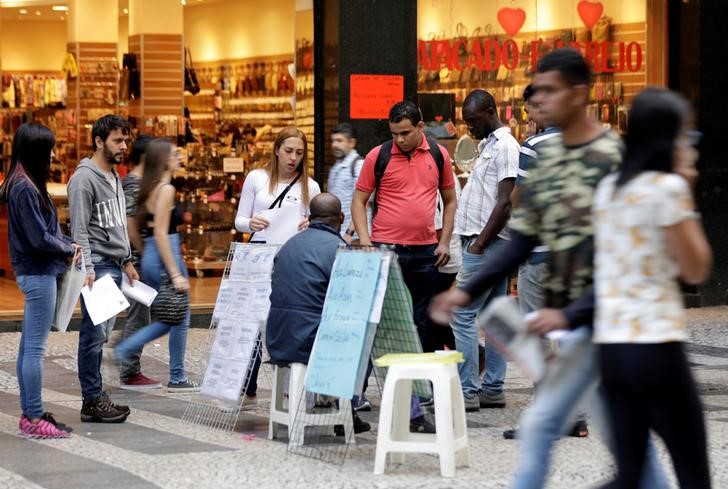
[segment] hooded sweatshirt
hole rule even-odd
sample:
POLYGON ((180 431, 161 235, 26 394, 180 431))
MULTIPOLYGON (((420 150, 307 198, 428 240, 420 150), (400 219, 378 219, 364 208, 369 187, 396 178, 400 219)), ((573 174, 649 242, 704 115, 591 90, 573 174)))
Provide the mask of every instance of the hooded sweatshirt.
POLYGON ((92 254, 110 258, 121 264, 131 260, 131 248, 128 237, 125 211, 126 205, 122 184, 117 173, 113 169, 114 186, 106 175, 88 158, 84 158, 76 169, 68 184, 68 193, 70 216, 70 229, 73 240, 83 248, 87 274, 95 270, 91 258, 92 254))

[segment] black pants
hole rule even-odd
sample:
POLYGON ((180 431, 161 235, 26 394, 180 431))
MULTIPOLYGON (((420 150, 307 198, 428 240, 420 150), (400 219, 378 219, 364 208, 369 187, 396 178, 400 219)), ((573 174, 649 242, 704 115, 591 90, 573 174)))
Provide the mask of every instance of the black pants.
MULTIPOLYGON (((451 350, 456 350, 455 341, 453 332, 449 325, 440 325, 433 323, 428 317, 428 345, 423 345, 423 351, 430 352, 437 350, 442 350, 446 347, 451 350)), ((449 290, 456 278, 457 274, 449 274, 438 272, 438 282, 433 295, 449 290)))
POLYGON ((664 441, 671 456, 680 487, 684 489, 700 489, 711 488, 706 443, 706 436, 701 404, 695 384, 688 366, 683 344, 678 342, 660 344, 600 344, 600 356, 602 380, 616 442, 617 478, 609 487, 629 489, 638 488, 645 456, 649 429, 653 429, 664 441))
POLYGON ((413 317, 423 349, 428 346, 428 331, 429 327, 428 308, 438 282, 438 272, 434 265, 436 260, 434 253, 437 245, 410 246, 395 245, 395 250, 403 275, 404 281, 411 295, 413 306, 413 317))

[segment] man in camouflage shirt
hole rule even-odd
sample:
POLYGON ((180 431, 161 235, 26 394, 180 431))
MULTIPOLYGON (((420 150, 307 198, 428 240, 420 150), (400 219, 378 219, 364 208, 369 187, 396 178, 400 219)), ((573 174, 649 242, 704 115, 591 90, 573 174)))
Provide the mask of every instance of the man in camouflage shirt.
MULTIPOLYGON (((143 158, 148 144, 154 139, 149 136, 142 135, 136 139, 132 146, 130 159, 134 167, 127 175, 122 184, 126 202, 126 215, 129 222, 127 227, 132 248, 132 256, 135 268, 140 271, 141 253, 143 246, 138 227, 133 218, 137 211, 137 199, 143 174, 144 163, 143 158)), ((161 382, 151 379, 141 373, 140 357, 142 353, 141 349, 131 356, 129 360, 122 365, 120 371, 120 388, 131 390, 143 390, 161 388, 161 382)), ((151 323, 149 307, 130 299, 130 306, 122 334, 122 341, 135 333, 138 329, 151 323)))
MULTIPOLYGON (((512 489, 530 489, 543 487, 546 481, 552 444, 571 427, 582 401, 596 389, 598 383, 596 350, 591 342, 591 317, 579 308, 560 310, 589 294, 593 281, 594 242, 591 209, 594 191, 602 178, 619 167, 622 157, 622 143, 617 134, 589 118, 586 111, 591 81, 591 70, 581 54, 571 49, 558 49, 541 59, 532 83, 534 93, 532 99, 546 125, 558 127, 563 131, 538 147, 538 161, 524 185, 521 200, 510 221, 511 243, 492 261, 500 266, 482 270, 471 281, 436 298, 431 307, 433 320, 442 322, 455 307, 465 304, 488 288, 505 271, 511 270, 526 260, 533 248, 541 242, 549 247, 548 276, 544 287, 546 312, 560 319, 563 328, 572 329, 559 340, 557 359, 549 364, 539 383, 539 391, 532 405, 523 415, 518 435, 521 440, 521 452, 512 489)), ((642 487, 668 487, 656 461, 654 446, 649 445, 642 487)))

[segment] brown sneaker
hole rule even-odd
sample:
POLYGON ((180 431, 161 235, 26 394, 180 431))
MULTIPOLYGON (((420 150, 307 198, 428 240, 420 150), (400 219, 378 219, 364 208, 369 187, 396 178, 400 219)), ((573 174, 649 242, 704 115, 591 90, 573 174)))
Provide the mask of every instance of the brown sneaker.
POLYGON ((117 423, 124 422, 131 412, 119 408, 122 406, 117 406, 112 403, 107 395, 102 395, 95 399, 91 400, 84 400, 80 416, 82 422, 117 423))

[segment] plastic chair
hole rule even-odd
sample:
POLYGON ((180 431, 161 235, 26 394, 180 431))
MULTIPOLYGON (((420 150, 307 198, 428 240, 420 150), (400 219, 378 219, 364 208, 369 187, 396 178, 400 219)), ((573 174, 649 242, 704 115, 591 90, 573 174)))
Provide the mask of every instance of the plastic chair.
POLYGON ((443 352, 423 354, 392 354, 383 356, 375 361, 376 366, 388 366, 381 403, 374 473, 383 474, 385 470, 387 453, 391 453, 391 462, 396 463, 404 463, 406 453, 429 453, 438 454, 440 461, 440 469, 442 477, 451 477, 455 476, 456 458, 459 454, 463 466, 469 466, 469 448, 466 425, 464 403, 457 366, 463 360, 461 352, 443 352), (428 380, 432 382, 435 413, 436 434, 410 433, 410 402, 413 380, 428 380))
POLYGON ((343 425, 347 443, 355 443, 351 403, 350 399, 338 399, 339 407, 330 409, 324 412, 311 413, 305 408, 301 412, 299 408, 300 402, 307 402, 303 398, 305 394, 306 365, 301 363, 292 363, 290 367, 275 365, 272 386, 272 395, 269 419, 269 425, 268 440, 276 438, 278 429, 283 425, 287 426, 289 443, 295 445, 304 445, 304 431, 306 426, 332 426, 343 425), (286 372, 290 372, 288 384, 288 401, 287 406, 284 410, 284 389, 286 372))

